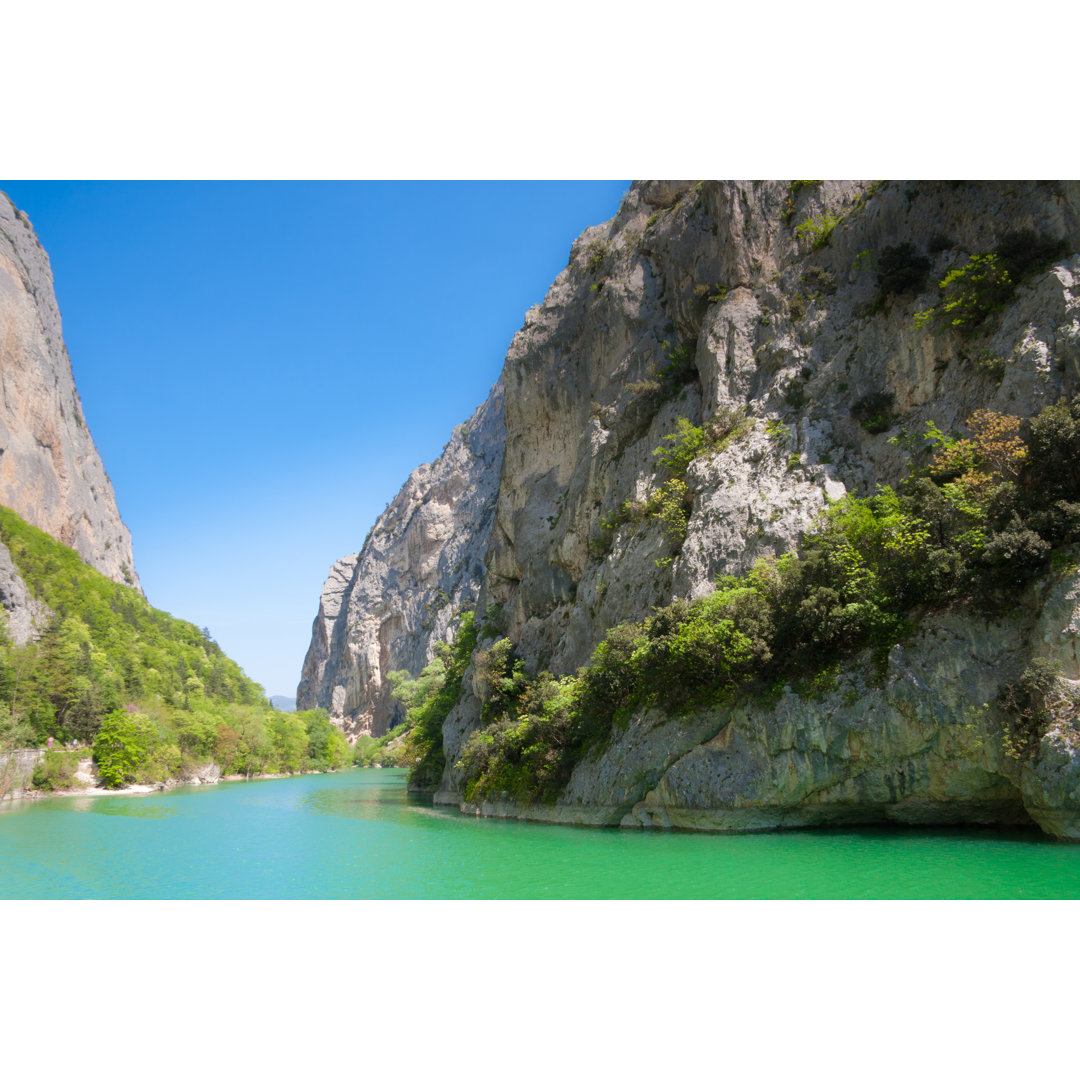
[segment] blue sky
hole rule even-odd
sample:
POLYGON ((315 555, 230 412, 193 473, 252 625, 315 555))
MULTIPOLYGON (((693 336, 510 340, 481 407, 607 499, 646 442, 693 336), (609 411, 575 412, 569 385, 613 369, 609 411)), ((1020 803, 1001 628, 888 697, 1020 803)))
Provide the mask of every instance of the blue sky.
POLYGON ((359 549, 371 524, 417 465, 438 457, 454 426, 469 417, 499 375, 505 353, 529 306, 541 300, 581 229, 612 217, 629 182, 38 183, 0 181, 0 187, 29 215, 51 261, 68 350, 90 428, 114 486, 121 514, 132 533, 137 570, 150 603, 210 630, 226 651, 270 694, 294 694, 326 572, 335 559, 359 549))

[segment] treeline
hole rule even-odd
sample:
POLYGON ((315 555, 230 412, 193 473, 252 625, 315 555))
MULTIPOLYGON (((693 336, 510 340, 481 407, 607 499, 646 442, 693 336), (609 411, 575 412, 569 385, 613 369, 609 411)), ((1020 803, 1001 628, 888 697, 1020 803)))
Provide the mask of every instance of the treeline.
MULTIPOLYGON (((1025 427, 1019 418, 980 410, 968 419, 966 436, 946 436, 930 424, 922 438, 929 460, 896 489, 883 485, 870 497, 846 496, 828 507, 796 553, 759 560, 747 575, 719 579, 715 593, 693 602, 675 601, 641 621, 610 628, 587 665, 574 675, 557 678, 545 671, 529 678, 509 639, 499 640, 473 658, 475 683, 482 702, 483 727, 468 739, 459 762, 467 774, 466 799, 498 797, 503 791, 522 802, 553 801, 564 788, 576 763, 611 740, 613 725, 625 725, 634 712, 653 704, 676 713, 717 705, 742 692, 768 695, 786 683, 824 684, 839 661, 869 648, 882 664, 890 647, 910 632, 914 612, 961 602, 992 616, 1013 605, 1020 590, 1049 569, 1054 548, 1080 540, 1080 400, 1047 407, 1025 427)), ((1006 712, 1007 753, 1029 752, 1049 718, 1045 709, 1031 706, 1029 687, 1046 683, 1046 672, 1029 670, 1001 687, 1001 703, 1006 712), (1023 706, 1009 718, 1007 707, 1019 700, 1023 706)))
MULTIPOLYGON (((25 583, 52 614, 40 639, 19 648, 0 631, 0 747, 42 746, 50 736, 57 745, 92 746, 100 775, 112 786, 129 782, 158 782, 191 774, 214 761, 226 775, 336 769, 352 762, 345 738, 320 709, 301 713, 278 713, 266 702, 261 688, 246 676, 205 631, 153 608, 137 590, 113 582, 81 561, 77 554, 27 523, 9 509, 0 507, 0 535, 25 583)), ((41 787, 60 787, 74 768, 74 756, 50 755, 38 773, 41 787)))

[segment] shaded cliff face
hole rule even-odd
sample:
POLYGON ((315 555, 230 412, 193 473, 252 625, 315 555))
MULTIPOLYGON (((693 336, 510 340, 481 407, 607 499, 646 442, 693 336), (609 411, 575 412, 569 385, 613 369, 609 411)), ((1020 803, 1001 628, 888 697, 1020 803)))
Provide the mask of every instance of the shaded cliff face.
MULTIPOLYGON (((505 371, 507 446, 481 607, 503 603, 508 634, 529 668, 569 673, 588 659, 607 627, 646 616, 652 606, 709 593, 718 574, 745 572, 759 556, 791 552, 829 499, 901 480, 928 420, 948 433, 980 407, 1028 417, 1080 385, 1080 184, 826 182, 802 185, 784 183, 636 183, 613 220, 584 232, 543 303, 530 311, 508 354, 505 371), (976 344, 916 322, 915 314, 939 302, 936 283, 953 267, 1025 228, 1063 244, 1065 254, 1024 281, 976 344), (692 460, 686 478, 692 500, 684 543, 674 551, 659 515, 627 520, 620 507, 643 504, 665 481, 653 452, 683 417, 695 425, 716 421, 743 409, 750 429, 719 452, 692 460), (908 242, 930 261, 922 284, 879 301, 880 253, 908 242), (887 428, 864 422, 867 402, 887 402, 887 428), (676 381, 663 374, 675 358, 692 360, 676 381)), ((994 629, 962 616, 897 652, 884 689, 853 680, 825 702, 794 700, 675 720, 656 712, 637 717, 599 758, 580 764, 556 808, 485 805, 480 811, 565 821, 740 828, 859 820, 1034 820, 1070 836, 1080 830, 1080 738, 1059 731, 1027 769, 984 749, 990 737, 964 710, 992 699, 1002 677, 1069 637, 1072 615, 1048 608, 1036 590, 1013 623, 994 629)), ((479 720, 479 699, 467 693, 444 727, 447 771, 438 801, 460 803, 461 776, 453 764, 479 720)))
POLYGON ((390 699, 386 674, 397 669, 416 675, 434 657, 435 642, 452 640, 457 615, 474 608, 483 574, 483 559, 492 525, 504 444, 502 384, 497 384, 470 420, 456 429, 438 461, 418 467, 373 527, 360 553, 344 557, 333 565, 324 587, 297 693, 298 709, 325 707, 350 736, 384 733, 399 720, 400 707, 390 699))
POLYGON ((6 196, 0 194, 0 501, 29 522, 75 550, 85 562, 113 580, 137 587, 130 534, 119 516, 113 489, 86 425, 63 339, 49 261, 26 216, 17 211, 6 196))

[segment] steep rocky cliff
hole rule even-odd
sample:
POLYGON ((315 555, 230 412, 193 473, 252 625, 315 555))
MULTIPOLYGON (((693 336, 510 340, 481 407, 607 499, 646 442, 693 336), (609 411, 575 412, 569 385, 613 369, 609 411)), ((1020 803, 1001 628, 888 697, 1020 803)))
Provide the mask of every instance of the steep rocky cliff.
MULTIPOLYGON (((655 605, 706 595, 719 575, 746 572, 758 558, 793 551, 831 499, 903 480, 927 425, 956 432, 978 408, 1026 418, 1080 387, 1080 184, 824 182, 635 183, 613 220, 586 231, 573 245, 569 263, 515 337, 504 367, 506 446, 478 613, 499 609, 499 625, 529 672, 571 673, 586 662, 611 626, 644 617, 655 605), (915 316, 941 303, 938 281, 1022 232, 1054 253, 1015 281, 974 336, 915 316), (688 425, 732 434, 691 459, 685 473, 685 519, 664 510, 671 485, 655 453, 688 425)), ((504 797, 465 807, 478 812, 597 824, 743 828, 875 820, 1037 822, 1054 834, 1080 836, 1080 732, 1063 716, 1044 733, 1036 752, 1021 758, 1003 745, 993 702, 1002 684, 1034 656, 1057 660, 1069 686, 1080 678, 1075 652, 1080 579, 1068 558, 992 621, 967 609, 926 613, 914 633, 892 648, 883 673, 865 658, 849 660, 831 683, 672 717, 658 706, 642 711, 578 766, 554 805, 525 805, 504 797)), ((462 747, 481 722, 482 685, 475 662, 463 696, 444 724, 445 773, 437 801, 463 804, 462 747)))
POLYGON ((49 261, 28 219, 0 192, 0 502, 75 551, 87 563, 115 581, 137 586, 130 535, 118 512, 113 491, 86 424, 63 339, 49 261))
POLYGON ((468 422, 457 427, 438 461, 418 467, 374 525, 359 554, 348 555, 334 564, 326 581, 297 692, 297 709, 324 707, 349 735, 384 734, 396 723, 399 708, 391 698, 386 673, 404 669, 415 675, 433 658, 435 642, 451 639, 454 621, 461 612, 474 608, 483 571, 483 559, 491 529, 504 443, 502 385, 497 383, 468 422))

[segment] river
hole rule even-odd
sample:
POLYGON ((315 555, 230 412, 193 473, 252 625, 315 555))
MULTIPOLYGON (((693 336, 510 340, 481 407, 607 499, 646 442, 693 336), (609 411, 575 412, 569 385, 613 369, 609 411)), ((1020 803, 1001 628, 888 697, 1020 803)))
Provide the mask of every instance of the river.
POLYGON ((1080 846, 1053 841, 1035 831, 854 829, 730 835, 601 830, 472 818, 406 793, 404 770, 352 770, 344 773, 184 788, 149 795, 60 797, 3 804, 0 814, 0 899, 354 899, 559 898, 918 899, 926 898, 1069 899, 1080 897, 1080 846))

